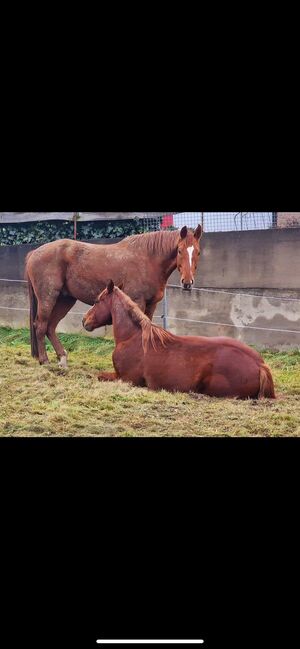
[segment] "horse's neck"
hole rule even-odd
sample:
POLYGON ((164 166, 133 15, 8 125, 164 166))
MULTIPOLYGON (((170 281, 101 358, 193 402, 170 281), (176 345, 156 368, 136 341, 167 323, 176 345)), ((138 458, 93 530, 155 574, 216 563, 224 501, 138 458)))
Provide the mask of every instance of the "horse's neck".
POLYGON ((165 276, 166 280, 168 280, 170 276, 176 269, 177 265, 177 253, 176 251, 175 257, 167 261, 164 267, 165 276))
POLYGON ((162 257, 161 265, 163 277, 163 278, 166 282, 177 267, 177 247, 175 250, 168 255, 163 258, 162 257))
POLYGON ((118 244, 122 249, 129 252, 130 260, 134 254, 140 263, 145 263, 151 266, 154 280, 163 280, 165 283, 176 268, 177 262, 177 251, 179 239, 178 231, 175 232, 162 232, 150 233, 139 235, 135 235, 129 239, 129 244, 126 239, 118 244))
POLYGON ((114 335, 115 340, 117 344, 126 340, 139 330, 137 325, 132 319, 125 305, 119 295, 115 294, 113 298, 112 318, 114 335))

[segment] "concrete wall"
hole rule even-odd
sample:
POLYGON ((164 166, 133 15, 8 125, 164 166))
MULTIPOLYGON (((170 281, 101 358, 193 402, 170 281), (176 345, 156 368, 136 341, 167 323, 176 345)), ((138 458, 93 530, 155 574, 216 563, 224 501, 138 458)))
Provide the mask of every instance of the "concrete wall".
MULTIPOLYGON (((261 348, 285 349, 300 347, 300 228, 255 231, 214 233, 204 235, 202 239, 202 252, 197 273, 196 286, 216 290, 227 290, 225 294, 196 291, 189 293, 182 292, 177 289, 169 289, 169 298, 168 311, 169 315, 168 328, 175 333, 189 335, 230 336, 261 348), (211 324, 188 323, 171 318, 184 318, 240 326, 241 328, 211 324), (295 330, 299 333, 285 333, 273 331, 262 331, 261 328, 295 330), (286 301, 281 297, 289 297, 299 301, 286 301), (256 293, 263 294, 263 298, 254 297, 256 293), (259 329, 242 328, 249 326, 259 329), (272 299, 269 295, 281 299, 272 299)), ((178 284, 178 274, 176 270, 170 279, 170 284, 178 284)))
MULTIPOLYGON (((168 291, 168 311, 169 315, 168 328, 175 333, 182 333, 192 335, 226 335, 237 338, 261 348, 300 348, 300 228, 257 231, 204 234, 202 241, 202 249, 196 282, 197 287, 217 290, 226 289, 225 294, 196 291, 189 293, 171 287, 168 291), (228 325, 189 323, 173 319, 177 318, 226 324, 228 325), (261 328, 295 330, 299 333, 284 333, 273 331, 261 331, 261 328), (231 325, 258 327, 258 329, 236 328, 231 325), (283 296, 297 299, 290 302, 282 299, 283 296), (264 297, 255 297, 256 293, 262 293, 264 297), (251 297, 240 295, 240 293, 250 294, 251 297)), ((28 311, 14 311, 6 307, 28 308, 27 285, 0 281, 0 305, 6 308, 0 308, 0 323, 12 326, 28 326, 28 311)), ((0 247, 0 278, 23 279, 25 255, 34 246, 0 247)), ((59 326, 59 331, 82 332, 81 321, 81 313, 87 311, 87 306, 78 302, 59 326)), ((157 309, 155 322, 161 324, 162 302, 157 309)), ((170 279, 170 284, 179 284, 179 276, 176 270, 170 279)), ((103 335, 103 329, 92 335, 103 335)))
POLYGON ((168 329, 174 333, 186 335, 223 336, 232 337, 259 348, 279 349, 300 348, 300 291, 286 292, 270 290, 260 290, 264 297, 256 297, 250 294, 255 292, 251 289, 249 298, 248 293, 243 296, 234 291, 224 294, 195 291, 188 293, 173 289, 169 289, 168 329), (298 298, 298 302, 285 302, 282 298, 276 299, 272 296, 281 294, 298 298), (264 328, 271 329, 295 330, 299 333, 291 333, 275 331, 263 331, 264 328), (203 322, 186 322, 174 318, 188 319, 203 322))
POLYGON ((197 286, 234 289, 247 288, 300 290, 300 227, 291 229, 277 229, 236 232, 210 233, 204 235, 201 241, 203 250, 198 269, 197 286))

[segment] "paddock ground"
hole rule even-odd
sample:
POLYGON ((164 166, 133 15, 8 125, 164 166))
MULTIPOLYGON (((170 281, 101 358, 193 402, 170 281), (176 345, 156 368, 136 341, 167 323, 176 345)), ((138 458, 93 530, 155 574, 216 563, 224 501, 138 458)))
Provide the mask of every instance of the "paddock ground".
POLYGON ((58 368, 55 354, 48 344, 51 365, 43 368, 30 356, 29 331, 25 329, 15 330, 0 326, 0 436, 93 436, 97 437, 136 436, 219 436, 250 437, 269 436, 300 436, 300 351, 278 352, 263 352, 264 359, 272 369, 278 400, 246 401, 227 399, 220 400, 193 394, 154 392, 133 387, 124 383, 100 383, 97 379, 97 370, 112 370, 111 356, 114 345, 113 340, 100 338, 94 339, 79 335, 59 335, 69 353, 69 369, 65 371, 58 368))

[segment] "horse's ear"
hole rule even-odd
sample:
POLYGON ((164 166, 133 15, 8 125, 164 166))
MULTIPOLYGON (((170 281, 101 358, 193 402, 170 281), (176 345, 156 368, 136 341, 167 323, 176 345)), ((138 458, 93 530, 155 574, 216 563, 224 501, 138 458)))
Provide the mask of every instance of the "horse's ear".
POLYGON ((124 288, 124 284, 122 281, 122 283, 118 285, 118 287, 122 292, 124 288))
POLYGON ((107 290, 109 294, 113 292, 114 286, 114 284, 113 280, 109 280, 108 284, 107 285, 107 290))
POLYGON ((188 232, 187 227, 188 226, 184 226, 181 230, 180 234, 181 238, 182 239, 186 238, 188 232))
POLYGON ((202 228, 200 224, 199 223, 195 231, 194 232, 194 238, 198 240, 201 238, 203 231, 202 233, 202 228))

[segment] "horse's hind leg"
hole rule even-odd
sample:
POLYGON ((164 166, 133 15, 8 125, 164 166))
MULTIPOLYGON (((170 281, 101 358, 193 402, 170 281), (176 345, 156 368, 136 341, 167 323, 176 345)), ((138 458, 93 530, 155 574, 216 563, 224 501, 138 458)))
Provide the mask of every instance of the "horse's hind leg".
POLYGON ((57 336, 55 331, 58 324, 66 315, 74 305, 76 301, 76 299, 69 296, 64 296, 60 295, 57 300, 49 320, 47 330, 47 336, 53 346, 59 360, 59 365, 64 368, 67 367, 67 353, 57 336))
POLYGON ((37 340, 38 352, 39 361, 41 365, 49 362, 49 360, 46 352, 45 341, 45 337, 47 332, 48 326, 51 316, 52 311, 54 307, 58 296, 58 291, 47 301, 48 302, 39 300, 38 305, 37 312, 37 316, 35 320, 34 325, 36 333, 37 340))

